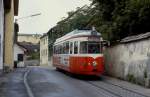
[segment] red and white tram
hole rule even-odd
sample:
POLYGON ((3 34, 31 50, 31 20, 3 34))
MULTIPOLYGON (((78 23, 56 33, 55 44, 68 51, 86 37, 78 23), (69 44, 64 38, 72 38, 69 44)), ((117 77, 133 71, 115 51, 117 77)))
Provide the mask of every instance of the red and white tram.
POLYGON ((75 30, 71 32, 56 40, 53 47, 53 67, 54 65, 57 69, 61 69, 69 72, 74 74, 89 75, 101 75, 104 71, 104 60, 102 50, 102 38, 101 34, 96 31, 92 30, 75 30))

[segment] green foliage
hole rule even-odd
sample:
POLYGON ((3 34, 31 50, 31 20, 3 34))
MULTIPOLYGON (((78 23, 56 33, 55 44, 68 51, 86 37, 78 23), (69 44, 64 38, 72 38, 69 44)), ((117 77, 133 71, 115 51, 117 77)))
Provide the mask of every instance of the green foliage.
POLYGON ((127 77, 127 79, 129 82, 136 83, 136 79, 133 74, 128 74, 127 77))
POLYGON ((122 39, 123 38, 132 35, 134 35, 150 31, 150 0, 89 0, 92 2, 90 6, 85 6, 81 8, 77 8, 76 11, 74 11, 68 12, 68 17, 58 22, 56 26, 51 29, 50 28, 49 35, 50 41, 54 42, 56 38, 58 38, 71 31, 75 29, 92 28, 90 27, 95 26, 98 32, 102 33, 103 38, 110 41, 111 42, 115 42, 122 39))
POLYGON ((96 7, 100 9, 98 13, 101 17, 102 18, 101 20, 102 24, 99 27, 99 31, 104 34, 108 36, 104 36, 110 40, 114 41, 119 40, 127 36, 138 34, 146 32, 150 30, 149 28, 150 24, 150 17, 149 19, 150 13, 150 0, 91 0, 95 6, 96 7))
POLYGON ((29 58, 27 59, 29 60, 38 59, 39 61, 40 57, 40 53, 38 52, 35 52, 31 53, 29 58))

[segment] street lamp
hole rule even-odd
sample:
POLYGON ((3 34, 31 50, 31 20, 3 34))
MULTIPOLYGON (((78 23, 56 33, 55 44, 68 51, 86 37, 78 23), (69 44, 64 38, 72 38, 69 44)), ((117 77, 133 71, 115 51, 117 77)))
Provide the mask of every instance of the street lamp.
POLYGON ((37 16, 41 15, 41 13, 38 13, 34 14, 27 16, 16 19, 15 20, 14 27, 15 37, 14 41, 17 42, 17 38, 19 30, 19 26, 17 22, 19 20, 28 18, 37 16))
POLYGON ((28 18, 38 16, 42 14, 40 13, 36 13, 38 14, 34 14, 27 16, 16 19, 15 18, 15 22, 17 22, 19 20, 28 18))
POLYGON ((41 15, 41 13, 38 13, 34 14, 27 16, 16 19, 15 20, 15 33, 19 32, 19 26, 17 22, 19 20, 28 18, 37 16, 41 15))

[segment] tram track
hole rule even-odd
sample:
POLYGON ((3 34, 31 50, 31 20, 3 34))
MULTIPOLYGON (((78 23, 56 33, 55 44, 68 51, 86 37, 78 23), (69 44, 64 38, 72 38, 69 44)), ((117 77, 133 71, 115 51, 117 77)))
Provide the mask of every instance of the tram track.
POLYGON ((116 84, 110 83, 112 82, 105 81, 104 83, 115 86, 116 87, 118 87, 122 89, 122 90, 126 90, 127 91, 138 95, 142 97, 150 97, 148 96, 147 96, 138 92, 134 91, 135 90, 128 89, 122 86, 116 84))
POLYGON ((145 95, 134 91, 120 86, 106 81, 84 81, 87 83, 99 89, 101 89, 107 92, 112 94, 113 95, 117 97, 150 97, 145 95))
MULTIPOLYGON (((113 83, 107 80, 97 80, 93 79, 95 80, 91 79, 93 80, 85 79, 87 80, 82 81, 84 80, 79 80, 79 83, 83 83, 83 84, 88 87, 93 88, 95 91, 96 92, 102 96, 100 97, 150 97, 146 95, 133 90, 127 88, 121 85, 122 84, 113 83), (84 83, 88 83, 86 84, 84 84, 84 83)), ((28 83, 27 78, 30 72, 30 68, 29 71, 28 69, 24 75, 24 83, 29 97, 35 97, 35 95, 34 95, 32 90, 28 83)), ((79 78, 77 77, 77 79, 81 79, 79 78)))
POLYGON ((116 97, 123 97, 105 88, 101 86, 99 86, 90 81, 87 81, 85 82, 99 89, 101 89, 115 96, 116 97))
POLYGON ((114 96, 105 96, 108 97, 148 97, 150 96, 146 96, 137 92, 127 89, 124 87, 122 87, 118 85, 111 83, 105 80, 97 80, 97 77, 96 79, 92 77, 89 79, 90 78, 87 79, 82 76, 83 77, 79 76, 69 75, 70 76, 81 80, 86 83, 91 85, 101 91, 105 91, 104 94, 108 94, 109 95, 110 94, 114 96))

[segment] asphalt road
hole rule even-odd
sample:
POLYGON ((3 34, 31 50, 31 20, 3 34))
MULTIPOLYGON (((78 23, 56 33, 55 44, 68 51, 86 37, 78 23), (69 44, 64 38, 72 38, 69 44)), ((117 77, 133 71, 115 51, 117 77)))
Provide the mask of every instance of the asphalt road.
POLYGON ((117 95, 113 94, 110 92, 94 86, 91 84, 87 83, 87 80, 77 79, 79 78, 74 78, 65 74, 64 73, 53 70, 46 69, 40 68, 32 68, 28 75, 28 79, 29 85, 30 86, 33 93, 34 97, 118 97, 117 95))
POLYGON ((13 72, 0 77, 0 97, 149 97, 134 91, 132 90, 133 89, 129 90, 123 87, 118 84, 113 84, 109 81, 103 78, 104 77, 99 78, 86 76, 82 77, 80 76, 74 77, 62 72, 57 71, 54 69, 38 67, 30 67, 26 68, 21 68, 17 69, 13 72))
POLYGON ((28 95, 26 91, 26 87, 24 85, 24 81, 23 83, 24 78, 22 77, 24 77, 24 73, 28 70, 25 68, 23 69, 17 69, 14 71, 8 74, 3 74, 3 76, 0 76, 0 97, 28 97, 28 95))

